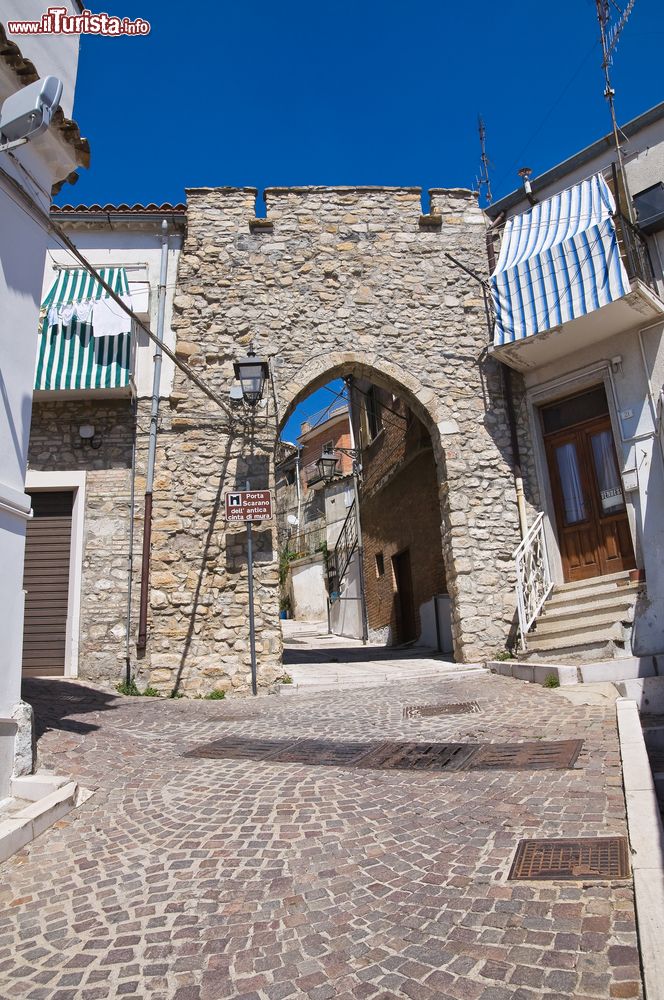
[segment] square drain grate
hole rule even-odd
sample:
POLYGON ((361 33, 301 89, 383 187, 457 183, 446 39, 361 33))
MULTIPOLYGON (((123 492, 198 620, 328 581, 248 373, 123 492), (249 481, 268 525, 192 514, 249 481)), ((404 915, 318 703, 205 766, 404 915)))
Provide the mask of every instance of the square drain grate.
POLYGON ((566 741, 520 743, 516 744, 487 744, 480 746, 473 757, 471 765, 473 769, 506 769, 511 770, 526 769, 530 770, 545 769, 564 769, 573 767, 583 746, 583 740, 568 740, 566 741))
POLYGON ((414 705, 406 706, 403 710, 403 719, 414 719, 437 716, 476 713, 481 711, 479 704, 473 701, 460 703, 433 705, 414 705))
POLYGON ((385 743, 364 757, 359 763, 358 767, 385 770, 405 770, 452 771, 462 769, 476 751, 476 746, 472 744, 447 744, 417 742, 407 743, 385 743))
POLYGON ((623 879, 628 878, 630 874, 627 839, 623 837, 592 838, 545 840, 523 840, 519 843, 508 878, 512 880, 556 880, 623 879))

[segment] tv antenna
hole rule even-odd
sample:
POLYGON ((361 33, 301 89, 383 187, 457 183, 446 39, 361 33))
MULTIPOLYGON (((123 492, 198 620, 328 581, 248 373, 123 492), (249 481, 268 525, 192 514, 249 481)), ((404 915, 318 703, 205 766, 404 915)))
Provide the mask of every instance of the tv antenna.
MULTIPOLYGON (((627 214, 630 222, 634 223, 634 218, 624 165, 623 153, 620 142, 620 131, 617 123, 614 98, 615 92, 610 80, 610 68, 619 39, 636 1, 630 0, 622 12, 613 0, 596 0, 597 15, 600 28, 600 37, 602 49, 602 68, 604 73, 605 83, 604 95, 608 103, 611 119, 617 158, 617 165, 625 196, 627 214), (610 11, 613 5, 620 15, 617 20, 610 24, 610 11)), ((619 191, 616 191, 616 202, 620 203, 619 191)))
POLYGON ((486 200, 489 205, 493 202, 489 170, 491 164, 486 151, 486 128, 484 120, 480 114, 478 117, 478 128, 481 152, 481 164, 480 175, 478 179, 478 186, 480 193, 485 189, 485 194, 486 200))

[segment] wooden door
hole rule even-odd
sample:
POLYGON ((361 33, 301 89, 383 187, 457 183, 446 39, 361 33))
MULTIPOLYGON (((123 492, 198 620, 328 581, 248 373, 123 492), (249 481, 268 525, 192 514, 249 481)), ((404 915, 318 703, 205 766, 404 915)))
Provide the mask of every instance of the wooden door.
POLYGON ((569 427, 545 437, 565 581, 581 580, 635 568, 635 560, 609 416, 605 415, 569 427))
POLYGON ((413 592, 410 556, 409 550, 407 549, 393 557, 393 563, 396 586, 396 601, 398 642, 403 643, 411 641, 417 638, 417 633, 413 592))
POLYGON ((65 668, 73 492, 63 492, 32 493, 33 518, 29 521, 27 527, 24 578, 24 588, 26 592, 23 647, 23 676, 51 676, 64 674, 65 668))

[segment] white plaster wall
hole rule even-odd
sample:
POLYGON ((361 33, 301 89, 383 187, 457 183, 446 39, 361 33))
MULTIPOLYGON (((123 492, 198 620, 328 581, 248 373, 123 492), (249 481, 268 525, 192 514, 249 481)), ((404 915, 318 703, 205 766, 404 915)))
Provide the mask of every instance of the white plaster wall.
POLYGON ((557 395, 571 394, 584 388, 587 370, 597 368, 597 374, 589 377, 599 384, 607 376, 610 402, 614 419, 614 434, 621 471, 636 470, 639 488, 626 494, 638 563, 646 570, 648 600, 639 606, 633 634, 633 650, 638 656, 664 652, 664 462, 656 431, 656 389, 664 384, 664 323, 642 331, 633 330, 608 339, 602 344, 584 349, 524 376, 528 390, 538 390, 550 384, 557 395), (622 356, 621 369, 606 376, 611 367, 610 358, 622 356), (584 381, 574 381, 577 373, 584 381))
POLYGON ((356 550, 350 562, 342 585, 341 596, 330 605, 330 625, 332 633, 349 638, 362 638, 359 562, 358 552, 356 550))
MULTIPOLYGON (((150 329, 156 333, 157 327, 158 292, 161 255, 161 236, 158 231, 153 233, 119 228, 115 231, 107 227, 103 230, 73 231, 69 234, 75 244, 95 267, 112 266, 125 266, 132 294, 140 295, 149 286, 149 312, 147 317, 150 329)), ((178 262, 182 240, 170 225, 170 229, 164 334, 164 343, 174 351, 175 335, 171 327, 173 302, 178 262)), ((152 392, 154 345, 144 333, 139 331, 137 342, 135 380, 138 397, 148 397, 152 392)), ((45 297, 59 272, 54 265, 79 266, 68 251, 59 248, 52 240, 49 244, 42 285, 41 300, 45 297)), ((169 396, 173 383, 174 365, 170 359, 163 355, 160 394, 162 398, 169 396)))
MULTIPOLYGON (((19 188, 18 192, 10 180, 0 174, 0 566, 0 603, 3 625, 0 648, 0 797, 9 779, 8 768, 14 757, 14 726, 5 724, 20 697, 24 597, 23 580, 26 520, 31 504, 24 490, 31 415, 38 318, 47 236, 38 215, 50 208, 52 186, 76 167, 72 151, 52 129, 15 151, 13 157, 4 156, 0 165, 19 188)), ((34 60, 41 75, 57 74, 64 83, 63 109, 71 111, 78 53, 78 40, 68 40, 62 48, 55 47, 56 56, 40 55, 44 38, 21 46, 23 54, 34 60)), ((1 17, 38 17, 43 8, 36 0, 5 0, 1 17)), ((3 62, 0 68, 0 101, 21 88, 17 77, 3 62)))
POLYGON ((327 621, 327 594, 324 577, 325 569, 322 553, 317 555, 290 562, 291 581, 290 585, 293 598, 293 613, 296 620, 303 621, 327 621))
MULTIPOLYGON (((51 75, 58 77, 63 82, 63 94, 61 105, 65 115, 70 118, 73 116, 74 94, 77 72, 80 35, 12 35, 8 33, 8 37, 17 44, 23 56, 32 61, 41 78, 51 75)), ((50 4, 43 0, 2 0, 2 8, 0 16, 6 29, 7 21, 22 20, 39 20, 49 5, 66 8, 68 14, 79 14, 79 5, 71 0, 59 0, 50 4)), ((107 39, 112 45, 114 39, 107 39)))
POLYGON ((353 481, 351 476, 332 483, 325 489, 325 515, 327 531, 327 543, 329 551, 333 550, 352 504, 353 494, 353 481))

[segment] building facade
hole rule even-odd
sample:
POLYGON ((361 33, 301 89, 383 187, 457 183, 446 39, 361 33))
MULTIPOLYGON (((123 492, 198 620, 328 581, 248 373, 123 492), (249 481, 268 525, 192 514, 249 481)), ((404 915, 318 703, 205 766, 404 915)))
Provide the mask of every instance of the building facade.
MULTIPOLYGON (((136 630, 138 622, 146 461, 155 349, 145 333, 127 317, 103 337, 94 311, 85 322, 80 317, 97 295, 104 306, 104 290, 61 248, 53 242, 43 277, 41 322, 33 374, 35 387, 26 484, 35 515, 28 527, 25 580, 27 614, 24 633, 23 670, 25 675, 80 677, 104 684, 116 684, 124 678, 127 657, 136 662, 136 630), (134 603, 130 608, 129 574, 133 574, 134 603)), ((51 214, 111 286, 124 289, 126 302, 153 332, 157 329, 158 295, 164 221, 167 231, 164 343, 172 349, 176 340, 171 327, 173 293, 184 229, 184 206, 94 206, 84 209, 60 208, 51 214)), ((161 409, 172 406, 173 364, 166 356, 162 365, 159 393, 161 409)), ((164 562, 157 551, 153 565, 155 593, 164 562)), ((157 489, 167 473, 162 467, 156 481, 157 489)))
POLYGON ((517 190, 488 209, 494 224, 489 243, 497 318, 492 356, 511 368, 521 465, 529 510, 521 589, 525 646, 533 656, 562 658, 649 657, 664 650, 664 470, 661 443, 661 388, 664 381, 664 286, 661 279, 664 241, 664 103, 624 126, 623 171, 610 137, 601 140, 530 182, 531 191, 517 190))
MULTIPOLYGON (((23 572, 26 527, 31 515, 31 501, 25 490, 35 353, 42 277, 49 237, 45 217, 50 207, 52 193, 76 173, 77 168, 89 164, 89 149, 75 122, 71 121, 78 60, 78 37, 66 37, 48 45, 40 38, 20 38, 20 46, 8 36, 0 23, 0 104, 27 85, 52 74, 64 84, 61 102, 48 130, 9 153, 2 153, 0 167, 0 302, 2 329, 0 340, 1 401, 0 406, 0 557, 3 568, 0 590, 4 624, 0 646, 0 798, 7 796, 12 773, 24 773, 32 768, 30 711, 20 701, 22 642, 24 613, 23 572)), ((4 17, 40 17, 43 6, 31 0, 15 3, 4 4, 4 17)), ((81 8, 70 1, 63 3, 71 13, 81 8)))

